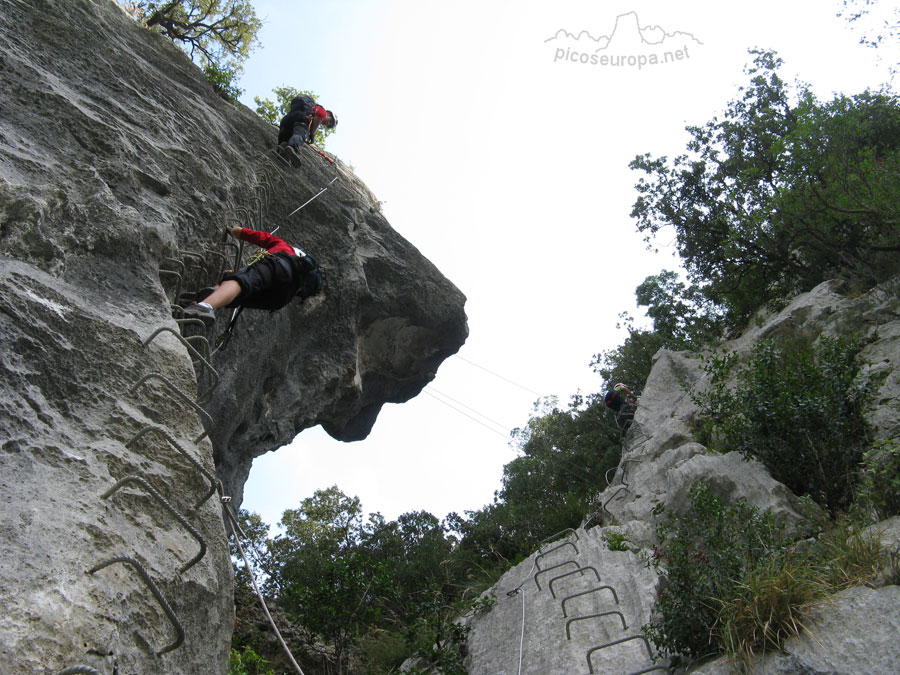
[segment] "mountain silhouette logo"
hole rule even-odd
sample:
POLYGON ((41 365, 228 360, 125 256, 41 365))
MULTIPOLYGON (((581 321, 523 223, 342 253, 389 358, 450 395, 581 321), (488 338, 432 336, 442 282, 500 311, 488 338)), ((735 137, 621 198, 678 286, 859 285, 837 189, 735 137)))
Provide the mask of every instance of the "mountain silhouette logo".
POLYGON ((670 32, 659 26, 653 25, 641 26, 636 11, 617 15, 612 32, 608 35, 593 37, 589 31, 583 30, 575 34, 564 29, 560 29, 544 42, 566 39, 579 42, 586 39, 595 52, 600 52, 613 46, 619 49, 633 49, 637 47, 664 47, 666 42, 677 40, 684 44, 686 39, 697 45, 704 44, 692 34, 684 31, 676 31, 670 32))
POLYGON ((657 25, 641 26, 637 13, 633 11, 617 15, 611 34, 594 37, 589 31, 583 30, 574 34, 562 28, 543 42, 555 44, 554 62, 559 61, 607 67, 641 68, 684 61, 691 57, 690 50, 703 43, 692 34, 684 31, 669 31, 657 25))

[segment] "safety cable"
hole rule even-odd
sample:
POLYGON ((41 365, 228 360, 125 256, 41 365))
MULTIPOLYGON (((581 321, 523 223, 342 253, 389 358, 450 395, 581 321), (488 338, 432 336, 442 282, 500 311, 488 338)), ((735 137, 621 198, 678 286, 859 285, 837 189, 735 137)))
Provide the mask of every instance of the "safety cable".
POLYGON ((544 394, 542 394, 515 382, 465 358, 458 354, 454 355, 461 360, 486 372, 496 377, 537 396, 541 397, 544 394))
POLYGON ((248 558, 241 544, 239 535, 246 537, 230 508, 226 500, 231 498, 223 498, 223 508, 228 517, 230 526, 238 549, 244 561, 248 575, 259 600, 261 606, 270 624, 280 643, 284 653, 298 674, 299 675, 304 675, 300 667, 297 663, 276 625, 269 611, 263 596, 258 586, 248 558))
POLYGON ((508 436, 485 424, 480 420, 459 409, 435 395, 427 389, 424 389, 423 392, 459 413, 465 416, 483 426, 487 429, 508 440, 508 436))

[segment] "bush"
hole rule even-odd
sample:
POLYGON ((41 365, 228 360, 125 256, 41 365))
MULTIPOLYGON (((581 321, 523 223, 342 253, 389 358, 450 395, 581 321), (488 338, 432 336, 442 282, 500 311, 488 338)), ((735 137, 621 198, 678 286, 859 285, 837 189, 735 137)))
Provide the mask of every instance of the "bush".
POLYGON ((274 672, 265 659, 254 652, 251 647, 245 646, 241 652, 235 649, 231 650, 229 669, 229 675, 274 675, 274 672))
POLYGON ((862 414, 868 387, 855 383, 860 365, 858 355, 863 345, 862 341, 823 338, 815 345, 806 340, 770 340, 757 343, 748 362, 737 371, 737 386, 731 390, 725 386, 737 361, 733 354, 716 357, 708 362, 706 370, 712 374, 712 390, 694 397, 712 422, 715 449, 725 451, 737 450, 747 457, 762 461, 774 478, 799 495, 807 494, 834 513, 847 508, 851 502, 854 477, 869 439, 868 426, 862 414))
POLYGON ((664 568, 666 583, 659 595, 656 608, 661 617, 658 622, 644 628, 646 636, 660 649, 670 654, 685 654, 697 659, 724 651, 726 647, 714 629, 719 622, 724 600, 741 597, 740 585, 761 563, 773 560, 782 549, 780 530, 769 514, 764 514, 742 502, 727 507, 704 483, 697 483, 690 490, 690 512, 680 517, 670 512, 666 521, 659 525, 657 535, 660 542, 657 555, 651 562, 657 569, 664 568))
POLYGON ((900 448, 894 442, 869 449, 863 455, 857 490, 856 508, 863 518, 873 522, 900 514, 900 448))
POLYGON ((697 659, 722 653, 745 658, 761 651, 782 649, 784 639, 801 633, 808 608, 828 595, 851 586, 867 583, 879 573, 886 560, 878 539, 865 537, 845 520, 829 523, 817 538, 795 544, 787 541, 768 513, 762 513, 742 502, 728 507, 701 482, 691 488, 689 513, 679 517, 672 513, 658 528, 659 544, 651 564, 664 574, 667 581, 659 595, 655 610, 660 618, 642 630, 657 648, 669 654, 682 654, 697 659))
POLYGON ((235 103, 244 92, 235 85, 235 81, 239 74, 239 69, 220 65, 214 62, 208 62, 203 69, 204 76, 211 85, 216 93, 225 100, 235 103))

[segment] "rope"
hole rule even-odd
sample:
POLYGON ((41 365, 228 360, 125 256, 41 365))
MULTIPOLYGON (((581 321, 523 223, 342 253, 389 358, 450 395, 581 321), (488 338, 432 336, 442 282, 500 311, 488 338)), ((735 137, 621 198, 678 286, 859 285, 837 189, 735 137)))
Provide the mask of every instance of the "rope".
POLYGON ((522 671, 522 666, 524 646, 525 622, 525 594, 524 590, 520 588, 517 592, 520 592, 522 596, 522 624, 520 638, 519 658, 517 675, 521 675, 522 671))
POLYGON ((223 506, 229 520, 229 524, 235 537, 235 542, 244 561, 248 574, 261 606, 267 618, 269 623, 277 637, 284 653, 298 674, 299 675, 304 675, 300 667, 297 663, 276 625, 268 609, 263 596, 257 584, 254 574, 247 556, 241 544, 238 532, 243 533, 235 517, 225 499, 223 499, 223 506))

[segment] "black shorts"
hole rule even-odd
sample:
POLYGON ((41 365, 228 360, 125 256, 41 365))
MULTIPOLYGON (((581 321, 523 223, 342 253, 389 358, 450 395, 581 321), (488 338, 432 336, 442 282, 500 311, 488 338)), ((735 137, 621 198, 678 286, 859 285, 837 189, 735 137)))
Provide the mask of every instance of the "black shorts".
POLYGON ((234 280, 241 286, 241 294, 228 307, 241 307, 273 310, 282 308, 294 298, 302 280, 288 254, 279 252, 271 255, 266 255, 258 261, 235 272, 224 276, 222 280, 234 280))

